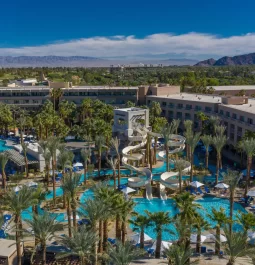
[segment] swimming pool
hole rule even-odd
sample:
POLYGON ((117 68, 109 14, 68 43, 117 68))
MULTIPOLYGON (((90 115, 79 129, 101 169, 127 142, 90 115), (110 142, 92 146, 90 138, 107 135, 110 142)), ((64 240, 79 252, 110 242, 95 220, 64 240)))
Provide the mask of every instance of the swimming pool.
POLYGON ((11 149, 11 147, 7 146, 6 145, 6 141, 2 140, 0 140, 0 152, 2 152, 6 150, 11 149))
MULTIPOLYGON (((134 209, 137 213, 141 214, 145 214, 145 209, 151 213, 160 211, 169 212, 169 217, 174 217, 179 211, 175 204, 174 200, 170 199, 163 201, 161 199, 157 199, 149 200, 141 198, 137 198, 133 200, 137 203, 134 209)), ((195 201, 198 203, 204 208, 197 210, 205 220, 207 220, 210 225, 214 228, 216 223, 211 220, 208 216, 208 214, 211 214, 213 208, 220 209, 221 206, 224 209, 226 214, 229 215, 230 210, 229 206, 230 206, 228 199, 225 199, 213 197, 205 197, 195 201)), ((162 236, 164 240, 177 240, 178 238, 174 224, 170 224, 164 227, 173 232, 171 233, 164 231, 162 236)), ((240 215, 239 211, 242 212, 247 212, 240 204, 236 203, 234 205, 234 219, 236 219, 238 215, 240 215)), ((145 229, 145 233, 154 239, 156 239, 156 234, 154 230, 154 226, 145 229)), ((234 224, 233 229, 235 231, 239 231, 242 229, 242 225, 234 224)), ((132 224, 130 228, 133 228, 132 224)))

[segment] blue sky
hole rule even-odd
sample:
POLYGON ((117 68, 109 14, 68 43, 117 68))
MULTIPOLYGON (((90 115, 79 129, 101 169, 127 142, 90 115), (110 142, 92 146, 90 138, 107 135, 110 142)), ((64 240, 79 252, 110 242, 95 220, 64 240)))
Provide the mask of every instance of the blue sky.
POLYGON ((71 55, 73 50, 74 55, 107 56, 108 45, 99 45, 99 41, 116 39, 113 45, 117 52, 109 52, 109 56, 116 56, 123 55, 123 49, 118 48, 122 43, 126 50, 127 56, 142 53, 160 54, 161 53, 184 54, 191 57, 198 56, 199 52, 193 50, 197 47, 193 40, 198 36, 193 34, 200 34, 197 41, 204 42, 205 46, 213 39, 220 40, 220 44, 216 43, 211 50, 201 47, 201 54, 208 55, 221 55, 229 50, 229 55, 238 54, 244 52, 244 48, 239 46, 249 43, 247 51, 252 53, 253 47, 250 43, 253 39, 255 31, 255 21, 254 16, 255 0, 215 0, 211 1, 203 0, 185 0, 179 1, 163 0, 153 1, 137 0, 121 1, 111 0, 105 1, 67 0, 46 0, 42 1, 22 0, 2 1, 0 21, 1 25, 0 44, 0 55, 6 54, 17 55, 38 53, 40 55, 54 54, 71 55), (147 38, 157 33, 164 44, 161 50, 157 46, 161 46, 160 42, 154 41, 143 51, 141 47, 146 43, 147 38), (167 39, 170 43, 168 52, 166 48, 167 43, 161 36, 180 36, 179 41, 167 39), (91 44, 87 45, 89 40, 94 43, 96 36, 102 37, 95 45, 97 50, 91 48, 91 44), (139 44, 126 41, 131 36, 136 40, 145 40, 139 44), (236 45, 232 44, 235 37, 239 38, 236 45), (62 48, 58 49, 57 43, 61 43, 62 48), (192 34, 191 46, 188 41, 192 34), (79 42, 86 39, 86 44, 79 42), (63 44, 70 45, 64 48, 63 44), (200 39, 202 35, 205 39, 200 39), (177 48, 181 45, 182 49, 177 48))

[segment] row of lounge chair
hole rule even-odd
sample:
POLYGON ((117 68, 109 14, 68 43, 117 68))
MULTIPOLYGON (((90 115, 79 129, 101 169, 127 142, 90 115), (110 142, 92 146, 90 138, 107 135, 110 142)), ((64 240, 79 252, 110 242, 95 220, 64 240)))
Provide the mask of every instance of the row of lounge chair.
POLYGON ((200 194, 199 195, 207 194, 211 193, 210 189, 206 186, 204 186, 204 191, 200 188, 202 187, 199 187, 196 189, 192 187, 186 187, 185 191, 186 189, 186 191, 191 193, 191 194, 196 196, 196 195, 200 194))

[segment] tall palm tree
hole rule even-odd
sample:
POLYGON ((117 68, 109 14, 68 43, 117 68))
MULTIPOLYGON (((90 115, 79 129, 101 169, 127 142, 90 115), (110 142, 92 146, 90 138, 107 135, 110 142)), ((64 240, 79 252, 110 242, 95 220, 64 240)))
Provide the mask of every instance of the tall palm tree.
POLYGON ((60 147, 60 139, 56 137, 53 136, 48 139, 48 145, 47 147, 51 155, 52 161, 52 166, 53 184, 53 200, 54 206, 56 203, 56 188, 55 173, 57 158, 57 152, 60 147))
POLYGON ((237 258, 242 257, 247 257, 254 258, 254 246, 249 246, 247 242, 247 235, 245 231, 240 232, 236 232, 234 233, 229 231, 229 227, 225 226, 224 229, 225 237, 226 235, 225 251, 228 256, 228 261, 227 265, 234 265, 237 258))
POLYGON ((43 212, 43 214, 39 215, 34 215, 32 219, 30 220, 25 220, 26 223, 31 227, 35 237, 38 241, 38 245, 35 245, 35 249, 37 248, 39 243, 41 244, 42 254, 43 252, 42 259, 42 265, 46 265, 46 241, 50 241, 55 237, 55 233, 63 230, 63 225, 56 221, 56 217, 57 216, 53 217, 47 212, 43 212))
POLYGON ((201 139, 205 147, 206 153, 205 162, 206 160, 205 166, 206 164, 206 168, 208 168, 209 160, 209 149, 212 143, 212 136, 210 135, 205 135, 201 136, 201 139))
POLYGON ((227 141, 227 137, 225 135, 219 136, 215 135, 217 136, 214 136, 212 142, 215 148, 217 153, 217 157, 216 172, 216 184, 218 183, 219 173, 220 166, 221 162, 221 154, 222 150, 225 145, 227 141))
POLYGON ((127 265, 131 264, 132 261, 141 256, 144 254, 144 253, 145 252, 140 249, 135 248, 130 242, 125 242, 124 244, 118 241, 117 240, 116 246, 112 246, 110 245, 108 250, 107 253, 109 255, 109 259, 112 263, 110 264, 119 265, 127 265))
POLYGON ((201 253, 201 235, 203 230, 207 230, 210 229, 210 224, 198 214, 196 214, 196 220, 192 226, 197 230, 197 236, 196 251, 197 253, 201 253))
POLYGON ((45 161, 45 180, 47 184, 47 190, 49 185, 50 172, 51 156, 51 154, 48 148, 48 142, 46 141, 40 140, 39 143, 40 148, 41 146, 42 155, 45 161))
POLYGON ((51 96, 53 100, 53 104, 55 112, 57 109, 58 111, 59 102, 63 94, 63 90, 60 88, 53 88, 50 93, 51 96))
POLYGON ((4 153, 0 153, 0 163, 1 167, 2 179, 2 187, 4 190, 5 192, 6 190, 7 185, 6 181, 6 177, 5 168, 7 163, 9 159, 8 155, 7 154, 3 152, 4 153))
POLYGON ((151 221, 155 224, 155 231, 157 235, 156 246, 155 254, 155 258, 160 258, 161 249, 162 237, 162 233, 164 230, 164 226, 169 224, 171 222, 171 218, 169 216, 169 212, 165 212, 161 211, 152 213, 147 211, 146 212, 146 213, 151 221))
POLYGON ((120 163, 121 163, 119 148, 120 146, 120 142, 118 138, 116 137, 117 138, 112 138, 109 143, 109 147, 115 152, 117 160, 118 166, 117 164, 118 170, 118 188, 120 185, 120 163))
POLYGON ((193 127, 193 121, 191 120, 184 120, 184 126, 185 130, 184 135, 186 138, 186 144, 187 158, 190 162, 191 159, 190 150, 190 142, 192 141, 193 135, 194 134, 192 129, 193 127))
POLYGON ((95 139, 95 143, 97 147, 98 155, 98 176, 100 177, 101 164, 102 156, 102 150, 105 145, 105 137, 101 135, 96 135, 95 139))
MULTIPOLYGON (((99 199, 88 199, 83 203, 81 204, 79 209, 78 212, 80 216, 85 218, 89 220, 89 225, 92 231, 98 236, 98 229, 99 221, 102 220, 104 214, 106 210, 104 202, 99 199)), ((94 247, 94 253, 95 265, 97 262, 97 248, 98 243, 96 240, 94 247)))
POLYGON ((167 256, 168 262, 169 265, 183 265, 190 264, 190 262, 189 261, 193 253, 192 252, 191 248, 187 248, 184 243, 183 243, 179 245, 175 244, 171 245, 168 249, 164 249, 164 254, 167 256))
POLYGON ((76 219, 77 210, 76 210, 78 202, 77 201, 77 193, 79 189, 79 185, 81 177, 81 176, 82 175, 70 172, 69 173, 65 175, 65 176, 62 180, 62 186, 63 190, 66 195, 66 196, 70 198, 70 203, 73 216, 73 229, 76 230, 77 226, 77 217, 76 219))
POLYGON ((167 171, 168 173, 169 169, 169 150, 171 137, 175 129, 174 124, 172 123, 170 124, 168 124, 164 126, 161 130, 162 139, 163 137, 165 142, 164 145, 164 146, 166 154, 167 171))
POLYGON ((222 207, 218 212, 214 207, 212 210, 212 214, 210 215, 209 213, 208 215, 213 221, 217 223, 216 226, 216 234, 215 239, 216 237, 215 244, 215 254, 217 254, 217 256, 220 252, 221 243, 220 240, 220 231, 222 226, 228 222, 229 222, 229 220, 226 215, 225 212, 225 211, 222 207))
POLYGON ((175 168, 179 174, 179 191, 181 194, 182 188, 182 179, 183 171, 186 167, 186 161, 182 159, 178 159, 180 160, 175 160, 174 162, 175 168))
POLYGON ((235 191, 238 185, 239 181, 241 177, 241 175, 236 171, 234 171, 228 170, 227 173, 225 173, 223 174, 224 180, 229 186, 230 196, 230 215, 229 219, 230 219, 229 227, 230 227, 229 231, 232 232, 233 220, 234 205, 235 191))
POLYGON ((21 260, 22 258, 21 250, 22 228, 22 224, 21 215, 22 211, 23 211, 32 205, 36 204, 37 202, 31 189, 26 186, 22 186, 22 187, 17 194, 14 190, 11 190, 7 193, 4 194, 3 201, 3 207, 14 215, 14 219, 16 234, 15 234, 17 253, 18 265, 22 264, 21 260))
POLYGON ((255 153, 255 139, 247 139, 240 142, 240 146, 245 153, 246 153, 247 157, 247 171, 246 178, 245 193, 245 197, 248 191, 248 188, 250 184, 250 172, 252 163, 252 159, 255 153))
POLYGON ((139 231, 140 233, 140 248, 143 249, 144 249, 144 237, 145 229, 151 225, 151 221, 148 217, 148 216, 143 215, 139 215, 134 218, 136 219, 129 219, 129 223, 134 226, 133 231, 139 231))
POLYGON ((25 169, 27 179, 28 177, 28 172, 29 174, 28 169, 28 163, 27 152, 28 144, 23 142, 24 143, 21 143, 22 150, 24 155, 25 169))
POLYGON ((118 160, 111 157, 109 160, 107 157, 107 162, 111 169, 112 169, 113 173, 113 175, 114 185, 113 185, 115 190, 117 189, 116 180, 116 168, 118 161, 118 160))
POLYGON ((66 247, 69 250, 65 253, 57 255, 57 259, 63 258, 69 256, 78 256, 80 260, 80 265, 84 265, 88 264, 93 256, 94 246, 96 243, 98 239, 96 234, 90 229, 83 225, 83 226, 80 227, 79 231, 74 230, 73 233, 73 237, 64 236, 59 239, 59 243, 66 247))
POLYGON ((90 147, 88 148, 83 148, 81 151, 81 156, 83 160, 84 174, 84 185, 86 185, 87 178, 86 174, 87 176, 87 169, 88 163, 90 160, 91 155, 91 151, 90 147))
POLYGON ((189 147, 190 145, 190 152, 191 158, 190 156, 191 167, 190 178, 190 182, 194 181, 193 180, 193 170, 194 156, 194 152, 197 145, 200 139, 200 132, 197 133, 196 132, 190 142, 189 147))

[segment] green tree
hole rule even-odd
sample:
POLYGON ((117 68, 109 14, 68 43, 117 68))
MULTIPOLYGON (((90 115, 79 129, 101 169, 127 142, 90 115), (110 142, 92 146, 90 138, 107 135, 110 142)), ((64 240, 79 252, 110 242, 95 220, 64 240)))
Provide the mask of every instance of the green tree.
POLYGON ((205 159, 206 163, 204 164, 206 164, 206 168, 208 168, 209 160, 209 150, 212 143, 212 139, 213 140, 211 135, 205 135, 201 136, 201 139, 204 145, 206 151, 206 155, 205 159))
POLYGON ((81 151, 81 156, 83 161, 84 173, 84 183, 86 186, 87 175, 88 161, 89 163, 91 155, 91 151, 90 147, 88 148, 83 148, 81 151))
POLYGON ((255 225, 255 218, 254 214, 250 212, 246 213, 244 213, 240 212, 240 215, 237 216, 237 222, 242 225, 245 232, 248 233, 248 230, 253 229, 254 229, 255 225))
POLYGON ((105 145, 105 137, 101 135, 96 135, 95 139, 95 143, 97 147, 98 157, 98 176, 100 177, 101 166, 102 154, 102 150, 105 145))
POLYGON ((6 180, 6 176, 5 169, 6 165, 9 160, 9 158, 7 154, 3 152, 4 153, 0 153, 0 163, 1 167, 2 179, 2 187, 4 190, 5 192, 6 190, 7 185, 6 180))
POLYGON ((190 178, 190 182, 194 181, 193 180, 193 171, 194 155, 195 149, 200 139, 200 133, 195 133, 191 139, 190 143, 189 143, 191 159, 190 158, 191 165, 190 178))
POLYGON ((162 237, 162 233, 164 230, 164 226, 169 224, 170 222, 171 224, 171 219, 169 216, 169 212, 165 212, 161 211, 152 213, 148 211, 146 211, 146 215, 147 214, 149 219, 154 223, 155 227, 155 231, 157 235, 156 243, 155 258, 160 258, 161 249, 162 237))
POLYGON ((51 155, 51 154, 48 148, 48 142, 46 141, 41 140, 39 143, 39 145, 42 149, 42 155, 45 161, 45 178, 47 186, 47 190, 49 185, 50 171, 51 155))
POLYGON ((140 248, 143 249, 144 249, 144 237, 145 229, 150 226, 151 226, 151 221, 148 217, 148 216, 143 215, 139 215, 134 218, 135 219, 131 219, 130 218, 129 223, 134 226, 133 229, 133 231, 138 231, 140 234, 140 248))
POLYGON ((177 170, 179 177, 179 191, 181 194, 182 190, 182 179, 183 171, 187 166, 187 162, 185 160, 181 159, 177 160, 174 161, 175 169, 177 170))

